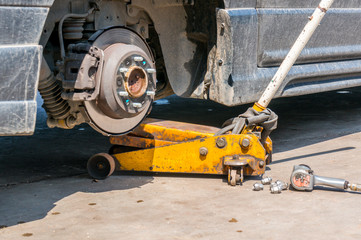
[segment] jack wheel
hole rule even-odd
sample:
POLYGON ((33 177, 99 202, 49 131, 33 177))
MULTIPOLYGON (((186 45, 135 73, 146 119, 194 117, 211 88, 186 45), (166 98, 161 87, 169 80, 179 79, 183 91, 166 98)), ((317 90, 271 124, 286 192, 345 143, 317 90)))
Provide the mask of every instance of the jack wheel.
POLYGON ((115 162, 114 158, 110 155, 106 153, 101 153, 94 155, 88 160, 87 165, 87 169, 88 173, 92 178, 101 180, 104 179, 109 176, 114 172, 115 168, 115 162))
POLYGON ((229 168, 228 171, 228 184, 232 186, 236 186, 237 182, 237 171, 238 170, 234 169, 229 168))

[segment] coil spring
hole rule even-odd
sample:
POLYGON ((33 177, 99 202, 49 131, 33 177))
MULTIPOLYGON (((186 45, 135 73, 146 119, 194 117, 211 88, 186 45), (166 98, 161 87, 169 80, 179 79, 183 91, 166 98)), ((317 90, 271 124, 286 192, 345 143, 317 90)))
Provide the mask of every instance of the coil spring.
POLYGON ((43 107, 46 111, 48 114, 48 116, 54 119, 65 119, 70 113, 70 107, 68 103, 63 99, 61 97, 62 90, 60 86, 55 79, 53 74, 52 74, 47 77, 47 78, 40 81, 38 89, 44 101, 43 107))
POLYGON ((78 39, 82 39, 84 30, 83 26, 86 20, 84 19, 86 18, 69 18, 65 20, 63 26, 63 35, 64 39, 70 39, 74 40, 78 39))

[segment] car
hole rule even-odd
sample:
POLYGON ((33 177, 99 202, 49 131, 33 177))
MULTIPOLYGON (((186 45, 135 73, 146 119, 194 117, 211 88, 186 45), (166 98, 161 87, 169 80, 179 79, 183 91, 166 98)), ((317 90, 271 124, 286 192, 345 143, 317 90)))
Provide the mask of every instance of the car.
MULTIPOLYGON (((315 0, 296 1, 292 0, 131 0, 0 0, 0 135, 30 135, 34 132, 37 106, 36 97, 37 91, 41 94, 48 117, 47 126, 70 129, 79 124, 86 122, 105 136, 124 134, 132 130, 144 120, 151 110, 153 101, 174 94, 182 97, 208 99, 231 107, 254 102, 259 98, 319 2, 315 0)), ((361 86, 361 24, 361 0, 336 1, 291 70, 275 97, 288 97, 361 86)))

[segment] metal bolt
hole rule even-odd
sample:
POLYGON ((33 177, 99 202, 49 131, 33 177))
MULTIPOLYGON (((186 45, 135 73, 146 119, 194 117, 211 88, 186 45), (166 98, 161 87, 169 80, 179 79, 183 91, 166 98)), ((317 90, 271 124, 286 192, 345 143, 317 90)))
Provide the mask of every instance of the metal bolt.
POLYGON ((123 73, 128 72, 128 68, 119 68, 119 72, 123 73))
POLYGON ((148 73, 152 74, 156 72, 156 70, 152 68, 150 68, 146 70, 148 73))
POLYGON ((149 96, 154 96, 155 95, 155 91, 146 91, 146 94, 149 96))
POLYGON ((262 168, 264 167, 265 163, 262 159, 259 163, 259 167, 262 168))
POLYGON ((248 138, 243 138, 241 144, 242 147, 244 148, 248 148, 249 147, 251 142, 250 141, 248 138))
POLYGON ((137 56, 133 58, 134 61, 139 62, 143 61, 143 57, 137 56))
POLYGON ((201 147, 199 150, 200 155, 202 156, 206 156, 208 153, 208 149, 205 147, 201 147))
POLYGON ((261 182, 262 184, 267 185, 271 183, 272 182, 272 178, 270 177, 266 177, 262 179, 261 182))
POLYGON ((216 143, 217 147, 220 148, 224 148, 227 144, 227 142, 225 138, 223 137, 219 138, 217 138, 216 143))
POLYGON ((270 186, 270 190, 272 194, 278 194, 282 192, 282 188, 277 184, 273 183, 275 184, 273 184, 270 186))
POLYGON ((136 108, 141 108, 142 106, 142 104, 140 103, 133 103, 132 106, 136 108))
POLYGON ((221 66, 223 65, 223 59, 221 59, 218 61, 218 65, 221 66))
POLYGON ((124 91, 119 91, 118 94, 120 96, 129 96, 128 92, 124 91))
POLYGON ((264 189, 264 185, 260 183, 255 183, 253 186, 253 190, 255 191, 259 191, 264 189))

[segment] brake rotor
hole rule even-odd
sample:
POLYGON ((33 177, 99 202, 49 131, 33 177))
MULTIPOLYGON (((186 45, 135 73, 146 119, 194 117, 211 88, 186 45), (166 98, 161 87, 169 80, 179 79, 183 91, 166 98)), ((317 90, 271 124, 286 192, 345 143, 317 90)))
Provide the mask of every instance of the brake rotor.
POLYGON ((155 65, 153 57, 146 43, 135 33, 127 29, 121 28, 116 28, 105 31, 97 37, 93 44, 104 51, 104 61, 100 84, 99 95, 96 100, 83 102, 90 121, 90 125, 95 129, 105 135, 117 135, 127 133, 140 124, 149 112, 155 95, 156 83, 155 65))

